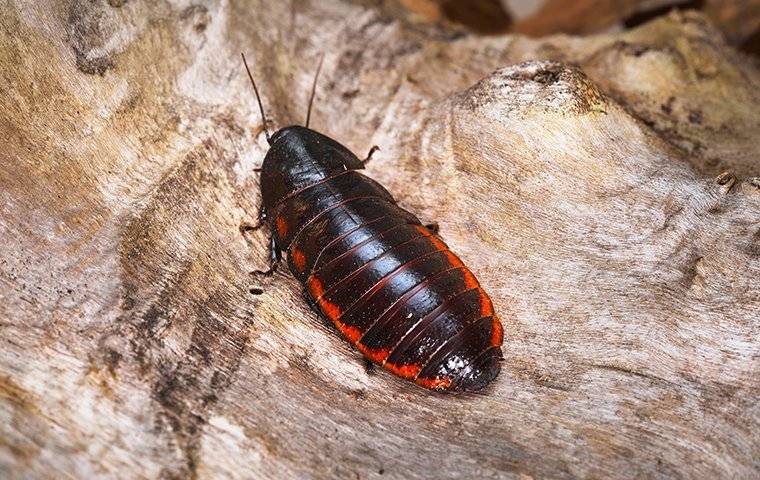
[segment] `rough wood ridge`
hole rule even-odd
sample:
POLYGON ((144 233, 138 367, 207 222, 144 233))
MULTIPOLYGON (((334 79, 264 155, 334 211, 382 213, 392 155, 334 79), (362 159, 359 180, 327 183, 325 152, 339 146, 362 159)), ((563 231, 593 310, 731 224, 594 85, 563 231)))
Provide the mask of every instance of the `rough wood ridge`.
POLYGON ((760 472, 760 76, 755 62, 731 49, 703 16, 688 13, 665 16, 629 31, 586 37, 477 36, 414 20, 393 3, 361 1, 277 2, 5 1, 0 2, 0 472, 2 478, 757 478, 760 472), (311 125, 361 154, 380 145, 367 173, 384 183, 404 207, 441 226, 441 234, 479 278, 505 325, 505 359, 500 376, 482 395, 433 394, 381 372, 368 375, 358 354, 310 313, 293 278, 255 279, 248 272, 266 265, 265 234, 243 237, 237 227, 258 211, 258 167, 266 149, 260 118, 238 58, 241 49, 248 54, 275 126, 302 122, 312 77, 320 52, 327 52, 311 125))

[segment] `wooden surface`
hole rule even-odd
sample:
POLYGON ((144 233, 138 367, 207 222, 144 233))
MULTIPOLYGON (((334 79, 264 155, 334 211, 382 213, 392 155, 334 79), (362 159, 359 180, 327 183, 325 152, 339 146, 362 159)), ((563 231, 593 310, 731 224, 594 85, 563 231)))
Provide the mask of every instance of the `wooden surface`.
POLYGON ((760 203, 760 78, 756 63, 729 48, 704 16, 672 14, 631 31, 584 38, 478 37, 411 20, 400 5, 366 1, 260 2, 5 1, 0 6, 0 382, 0 476, 8 478, 756 478, 760 475, 760 203), (243 238, 237 226, 257 214, 259 165, 266 150, 260 119, 239 60, 240 50, 247 53, 275 125, 302 123, 310 84, 320 52, 327 52, 312 125, 360 153, 381 146, 367 172, 387 185, 402 205, 441 225, 443 238, 468 262, 492 297, 505 327, 505 361, 499 379, 480 395, 433 394, 381 372, 367 374, 361 357, 306 309, 293 278, 283 275, 260 281, 247 273, 266 264, 265 233, 243 238))

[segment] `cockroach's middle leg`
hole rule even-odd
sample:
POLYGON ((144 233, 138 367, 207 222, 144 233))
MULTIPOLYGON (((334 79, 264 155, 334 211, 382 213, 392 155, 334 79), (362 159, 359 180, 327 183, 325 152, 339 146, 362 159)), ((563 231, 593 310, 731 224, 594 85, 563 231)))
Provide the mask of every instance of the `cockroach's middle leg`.
POLYGON ((266 270, 255 270, 250 273, 254 275, 270 276, 274 274, 277 270, 282 259, 282 254, 279 248, 273 234, 270 238, 269 250, 270 262, 270 267, 266 270))
POLYGON ((265 225, 267 218, 267 214, 265 209, 261 208, 258 215, 258 219, 256 223, 251 223, 244 220, 240 222, 239 229, 241 234, 245 236, 249 232, 257 231, 265 225))

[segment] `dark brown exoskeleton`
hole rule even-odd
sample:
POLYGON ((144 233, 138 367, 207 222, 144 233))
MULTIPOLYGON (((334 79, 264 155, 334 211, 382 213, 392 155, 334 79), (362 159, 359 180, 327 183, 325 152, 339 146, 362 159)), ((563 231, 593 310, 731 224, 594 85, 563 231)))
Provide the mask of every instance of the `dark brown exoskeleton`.
POLYGON ((271 231, 270 249, 272 264, 268 274, 277 268, 282 252, 286 252, 289 269, 305 288, 304 295, 313 310, 328 320, 371 361, 428 389, 479 391, 496 377, 500 369, 503 329, 494 312, 491 301, 471 272, 437 235, 437 229, 422 225, 416 216, 400 207, 385 188, 360 172, 365 162, 334 140, 307 127, 312 104, 310 99, 306 127, 291 126, 280 129, 270 137, 266 129, 266 120, 256 86, 246 64, 259 104, 270 148, 263 162, 260 179, 262 204, 259 226, 267 224, 271 231))

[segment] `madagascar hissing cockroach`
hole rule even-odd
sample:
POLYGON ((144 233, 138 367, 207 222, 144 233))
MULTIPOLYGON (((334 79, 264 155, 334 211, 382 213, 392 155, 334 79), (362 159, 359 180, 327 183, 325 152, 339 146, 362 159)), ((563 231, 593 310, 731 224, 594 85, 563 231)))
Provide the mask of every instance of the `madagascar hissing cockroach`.
POLYGON ((263 106, 254 80, 243 55, 243 61, 256 95, 269 148, 260 170, 262 204, 258 223, 251 230, 267 224, 270 230, 270 269, 260 273, 273 274, 286 251, 289 269, 305 288, 304 296, 311 308, 330 322, 371 361, 397 375, 430 389, 475 391, 481 389, 497 376, 500 368, 503 328, 495 314, 491 301, 471 272, 437 235, 437 226, 424 226, 415 215, 400 207, 386 188, 360 172, 374 150, 363 161, 338 142, 308 127, 320 63, 315 76, 307 113, 306 126, 288 126, 269 135, 263 106))

